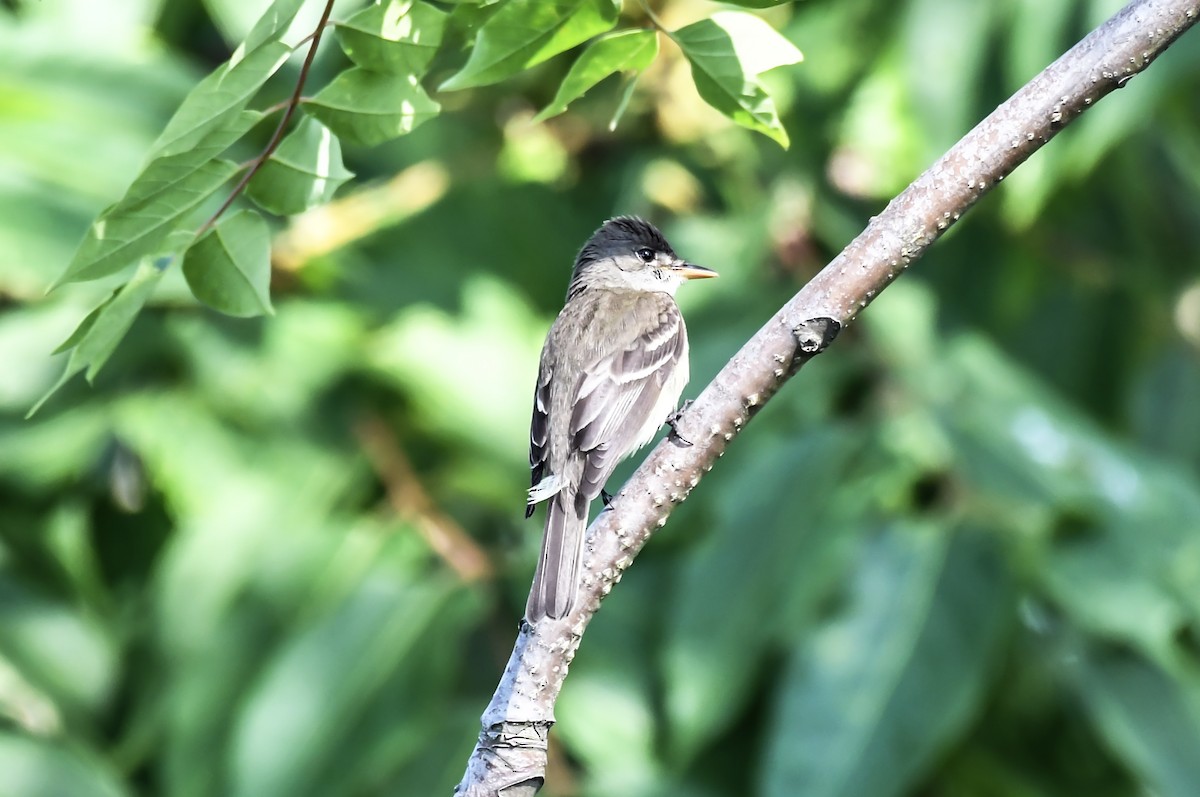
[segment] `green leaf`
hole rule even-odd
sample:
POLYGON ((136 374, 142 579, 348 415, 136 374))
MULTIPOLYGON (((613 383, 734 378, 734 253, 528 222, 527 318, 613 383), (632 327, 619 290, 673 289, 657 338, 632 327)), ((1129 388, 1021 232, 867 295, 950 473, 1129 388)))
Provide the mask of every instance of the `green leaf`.
MULTIPOLYGON (((919 160, 934 159, 955 143, 963 131, 971 128, 976 119, 979 88, 994 67, 991 44, 998 28, 997 19, 1007 18, 996 4, 984 4, 973 7, 947 5, 938 0, 915 0, 906 6, 896 24, 898 30, 906 31, 906 39, 897 39, 906 55, 899 63, 902 83, 913 115, 922 148, 919 160), (926 81, 923 77, 935 72, 942 73, 937 81, 926 81), (949 62, 956 66, 951 71, 943 68, 949 62), (929 25, 928 19, 937 18, 939 24, 929 25)), ((1054 13, 1047 8, 1036 15, 1038 25, 1052 26, 1054 13)), ((1026 74, 1036 74, 1038 67, 1026 74)), ((1012 18, 1023 16, 1019 11, 1012 18)))
POLYGON ((306 109, 339 136, 364 146, 373 146, 408 133, 440 112, 440 106, 427 95, 415 77, 390 76, 356 67, 343 72, 307 103, 306 109))
POLYGON ((28 413, 26 417, 32 417, 45 402, 73 376, 86 368, 86 378, 91 382, 135 320, 161 278, 163 270, 160 262, 144 259, 131 279, 84 319, 80 326, 58 350, 63 351, 70 346, 70 353, 64 373, 28 413))
MULTIPOLYGON (((1195 357, 1195 349, 1179 340, 1149 361, 1131 389, 1130 414, 1133 428, 1137 434, 1137 439, 1153 451, 1170 454, 1179 460, 1200 464, 1200 414, 1194 411, 1200 404, 1200 358, 1195 357)), ((1200 159, 1193 166, 1200 168, 1200 159)))
POLYGON ((100 762, 72 749, 69 745, 22 735, 0 733, 0 772, 4 773, 3 794, 24 797, 61 797, 66 794, 75 797, 125 797, 130 794, 121 784, 115 773, 108 770, 100 762))
POLYGON ((847 529, 861 523, 862 501, 845 518, 829 499, 841 487, 860 497, 865 491, 852 480, 851 465, 863 448, 860 435, 845 427, 834 424, 795 440, 765 444, 751 452, 729 451, 732 481, 723 487, 712 532, 693 550, 679 571, 677 591, 668 601, 662 654, 665 716, 669 724, 668 749, 674 763, 689 762, 728 726, 751 697, 767 648, 776 644, 781 617, 797 613, 798 603, 814 604, 825 599, 848 565, 849 549, 858 539, 847 529), (756 528, 764 535, 755 545, 746 544, 744 529, 756 528), (770 624, 758 621, 767 615, 777 619, 770 624), (724 621, 714 625, 711 619, 719 614, 724 621))
POLYGON ((595 795, 655 795, 678 797, 678 789, 656 790, 647 787, 660 777, 664 766, 660 752, 661 726, 656 698, 665 683, 645 659, 644 652, 658 649, 661 618, 644 610, 647 605, 669 606, 666 587, 669 571, 662 561, 642 560, 634 573, 633 569, 623 578, 621 586, 606 599, 604 612, 588 629, 592 655, 575 658, 557 703, 554 732, 589 775, 587 793, 595 795))
POLYGON ((343 167, 340 141, 328 129, 311 117, 306 117, 280 144, 278 148, 247 185, 247 196, 263 208, 279 215, 295 214, 328 201, 340 185, 354 175, 343 167))
POLYGON ((114 291, 111 295, 89 313, 65 341, 53 350, 52 354, 58 354, 68 351, 76 346, 90 330, 101 313, 117 296, 118 291, 114 291))
POLYGON ((998 556, 982 535, 939 527, 910 525, 893 527, 871 545, 854 581, 847 609, 797 650, 785 675, 767 751, 762 794, 771 797, 795 794, 799 783, 807 797, 863 795, 895 797, 905 794, 935 759, 963 731, 983 694, 988 672, 995 664, 1012 609, 1012 597, 998 556))
POLYGON ((336 34, 343 51, 358 66, 384 73, 419 77, 424 74, 441 42, 448 14, 426 3, 409 0, 387 0, 387 2, 368 6, 336 27, 336 34))
MULTIPOLYGON (((1161 651, 1173 644, 1176 633, 1189 622, 1189 609, 1170 580, 1170 569, 1162 560, 1186 561, 1187 547, 1164 540, 1167 524, 1151 526, 1145 518, 1122 524, 1114 518, 1084 533, 1059 535, 1063 539, 1054 539, 1040 562, 1039 573, 1048 591, 1076 626, 1098 636, 1121 640, 1147 651, 1161 651)), ((1194 536, 1196 512, 1186 516, 1180 506, 1177 524, 1192 527, 1179 536, 1194 536)), ((1160 477, 1148 469, 1146 482, 1160 477)))
POLYGON ((619 14, 619 4, 609 0, 510 0, 483 25, 467 63, 462 69, 439 87, 443 92, 491 84, 522 71, 612 28, 619 14))
POLYGON ((615 33, 601 38, 589 45, 572 66, 564 79, 551 103, 534 118, 535 122, 563 113, 571 102, 581 97, 590 89, 613 73, 621 71, 639 71, 648 67, 658 53, 658 36, 654 30, 630 30, 615 33))
POLYGON ((152 160, 135 179, 119 202, 104 212, 89 230, 63 275, 56 281, 55 286, 68 282, 95 279, 121 270, 138 258, 153 252, 171 232, 173 223, 212 193, 236 171, 234 165, 212 160, 252 128, 263 117, 258 111, 240 111, 222 118, 222 124, 209 129, 207 133, 192 149, 172 155, 161 156, 152 160))
POLYGON ((223 123, 210 130, 206 136, 193 148, 175 155, 161 156, 150 161, 130 186, 116 207, 104 215, 110 217, 113 212, 127 212, 154 202, 161 202, 168 193, 211 160, 224 152, 254 127, 264 117, 260 111, 243 110, 223 118, 223 123))
POLYGON ((1078 693, 1095 719, 1098 728, 1114 753, 1145 780, 1146 791, 1165 797, 1189 797, 1195 794, 1200 775, 1200 684, 1187 670, 1174 676, 1125 650, 1087 653, 1073 670, 1079 681, 1078 693))
POLYGON ((255 50, 263 44, 269 41, 275 40, 284 34, 306 0, 275 0, 254 25, 249 32, 237 52, 250 52, 255 50))
POLYGON ((87 367, 85 378, 91 382, 112 353, 150 297, 164 271, 150 260, 145 260, 131 280, 119 290, 114 298, 96 318, 88 332, 71 351, 67 370, 71 371, 72 361, 87 367))
POLYGON ((221 220, 190 247, 184 255, 182 271, 195 297, 214 309, 232 316, 250 317, 273 312, 269 295, 270 273, 270 235, 266 222, 257 212, 247 209, 221 220))
POLYGON ((486 274, 473 275, 456 283, 461 309, 453 313, 420 302, 406 307, 373 335, 366 351, 367 364, 373 374, 397 386, 413 399, 413 416, 421 418, 421 425, 487 454, 485 460, 516 464, 525 440, 520 426, 528 423, 528 399, 520 392, 471 393, 452 390, 457 377, 445 368, 446 362, 461 362, 483 346, 495 356, 477 359, 472 369, 473 377, 487 384, 504 379, 508 362, 535 362, 545 331, 540 317, 511 285, 486 274), (479 424, 467 429, 461 422, 462 417, 478 418, 479 424))
MULTIPOLYGON (((344 759, 334 754, 376 702, 428 649, 436 621, 445 618, 455 593, 453 587, 439 581, 407 585, 371 575, 333 612, 305 626, 274 653, 240 707, 241 713, 231 745, 231 787, 226 793, 238 797, 331 793, 335 789, 306 789, 330 769, 341 774, 338 782, 345 782, 344 759), (350 661, 342 654, 346 651, 357 651, 350 661)), ((413 683, 401 686, 408 695, 420 695, 422 689, 413 683)))
POLYGON ((738 124, 766 135, 786 148, 790 143, 772 100, 758 80, 761 73, 780 66, 797 63, 803 59, 798 49, 760 18, 744 12, 717 12, 709 19, 702 20, 670 33, 691 64, 694 82, 700 95, 706 102, 738 124))
POLYGON ((293 49, 280 42, 269 42, 241 57, 240 50, 228 61, 204 79, 188 94, 151 148, 151 157, 157 157, 181 153, 191 149, 215 127, 220 125, 229 116, 244 108, 251 98, 265 82, 288 58, 293 49))
MULTIPOLYGON (((112 6, 95 3, 37 7, 51 15, 38 22, 22 13, 35 8, 23 5, 19 20, 9 13, 0 24, 0 170, 0 253, 0 294, 40 305, 48 284, 64 270, 87 227, 104 206, 116 200, 147 162, 147 150, 176 106, 197 81, 194 64, 156 37, 146 35, 146 23, 138 21, 147 10, 140 1, 112 6), (106 56, 85 47, 66 28, 92 28, 87 40, 101 45, 106 56), (102 33, 82 18, 103 21, 102 33), (142 31, 125 44, 118 44, 135 30, 142 31)), ((20 401, 23 408, 32 403, 28 395, 20 401)), ((52 334, 63 338, 66 330, 52 334)))
MULTIPOLYGON (((22 584, 10 573, 0 576, 0 669, 4 669, 6 682, 13 678, 23 682, 22 690, 30 690, 30 697, 43 704, 41 711, 68 716, 94 716, 100 714, 119 679, 119 648, 109 629, 71 603, 49 598, 22 584)), ((13 695, 7 682, 0 694, 0 710, 12 707, 13 695)), ((10 525, 3 529, 9 539, 18 520, 10 516, 3 520, 10 525)), ((6 777, 0 787, 1 795, 11 784, 6 777)), ((50 528, 43 528, 43 533, 50 534, 50 528)), ((45 722, 54 722, 48 715, 45 722)))
POLYGON ((617 106, 609 122, 608 128, 610 132, 615 130, 623 116, 634 93, 640 73, 631 73, 625 80, 617 106))
POLYGON ((223 160, 207 160, 199 167, 189 171, 176 162, 157 167, 152 164, 148 169, 172 178, 185 175, 169 184, 160 181, 135 183, 134 201, 130 203, 123 201, 106 211, 92 224, 68 268, 54 285, 94 279, 119 272, 139 258, 156 252, 183 218, 215 192, 238 171, 237 164, 223 160))

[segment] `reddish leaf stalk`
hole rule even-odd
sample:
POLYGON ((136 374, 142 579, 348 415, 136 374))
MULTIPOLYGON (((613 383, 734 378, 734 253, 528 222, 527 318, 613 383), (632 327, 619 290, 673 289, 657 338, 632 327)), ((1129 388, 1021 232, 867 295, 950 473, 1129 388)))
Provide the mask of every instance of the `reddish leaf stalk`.
POLYGON ((309 47, 302 65, 295 88, 290 98, 283 106, 284 112, 267 145, 259 155, 251 161, 249 167, 223 203, 197 231, 196 236, 198 238, 210 229, 231 206, 257 172, 267 161, 279 145, 289 124, 302 98, 302 93, 324 31, 328 24, 335 0, 327 0, 323 13, 314 31, 302 41, 309 41, 309 47))

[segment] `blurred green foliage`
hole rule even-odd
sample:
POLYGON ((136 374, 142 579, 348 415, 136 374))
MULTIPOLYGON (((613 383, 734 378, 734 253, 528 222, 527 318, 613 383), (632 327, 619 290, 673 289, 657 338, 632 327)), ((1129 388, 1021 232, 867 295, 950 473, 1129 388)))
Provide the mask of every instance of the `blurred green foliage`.
MULTIPOLYGON (((447 794, 459 777, 522 609, 541 528, 522 519, 529 395, 542 335, 560 304, 574 250, 606 216, 634 212, 659 220, 680 253, 721 270, 722 280, 684 291, 696 392, 772 311, 860 230, 872 213, 988 111, 1120 5, 1109 0, 809 0, 763 12, 805 55, 805 63, 763 75, 793 143, 790 151, 730 123, 697 98, 687 62, 665 37, 614 133, 607 128, 627 86, 609 79, 547 124, 529 120, 553 100, 574 56, 558 57, 495 87, 434 95, 443 113, 404 138, 372 149, 344 146, 345 166, 359 176, 326 204, 274 228, 273 316, 243 321, 202 309, 175 268, 165 272, 94 386, 71 381, 29 422, 22 417, 63 371, 51 352, 120 281, 67 285, 46 296, 94 216, 121 196, 182 97, 244 38, 265 4, 223 0, 25 0, 0 6, 0 679, 0 796, 447 794)), ((1192 796, 1200 779, 1200 114, 1200 40, 1193 32, 1014 173, 759 415, 640 558, 590 627, 558 705, 548 795, 1192 796)), ((427 89, 463 67, 462 31, 478 8, 446 6, 457 43, 432 58, 427 89)), ((719 6, 671 0, 653 10, 674 28, 706 18, 719 6)), ((348 64, 330 41, 316 58, 313 94, 348 64)), ((298 68, 291 61, 263 89, 271 102, 287 97, 298 68)), ((307 2, 292 29, 297 42, 321 10, 307 2)), ((237 156, 249 158, 270 132, 258 126, 237 156)), ((625 23, 643 24, 641 8, 626 3, 625 23)))

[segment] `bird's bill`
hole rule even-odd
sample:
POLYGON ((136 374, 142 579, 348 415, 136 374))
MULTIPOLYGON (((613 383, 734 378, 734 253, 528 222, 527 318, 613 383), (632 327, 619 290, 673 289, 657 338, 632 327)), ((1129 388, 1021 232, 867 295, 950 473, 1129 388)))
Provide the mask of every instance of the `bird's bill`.
POLYGON ((673 270, 681 277, 688 280, 695 279, 714 278, 718 276, 718 272, 710 268, 688 263, 682 263, 673 267, 673 270))

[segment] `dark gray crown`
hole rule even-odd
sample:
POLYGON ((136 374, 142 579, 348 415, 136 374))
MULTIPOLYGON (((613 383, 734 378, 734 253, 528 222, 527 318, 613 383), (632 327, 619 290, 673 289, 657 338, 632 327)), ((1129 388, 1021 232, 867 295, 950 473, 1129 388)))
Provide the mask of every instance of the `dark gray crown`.
POLYGON ((619 216, 605 222, 591 237, 580 251, 576 259, 575 267, 576 271, 592 262, 616 255, 630 254, 643 247, 674 256, 674 251, 663 235, 655 226, 640 218, 633 216, 619 216))

